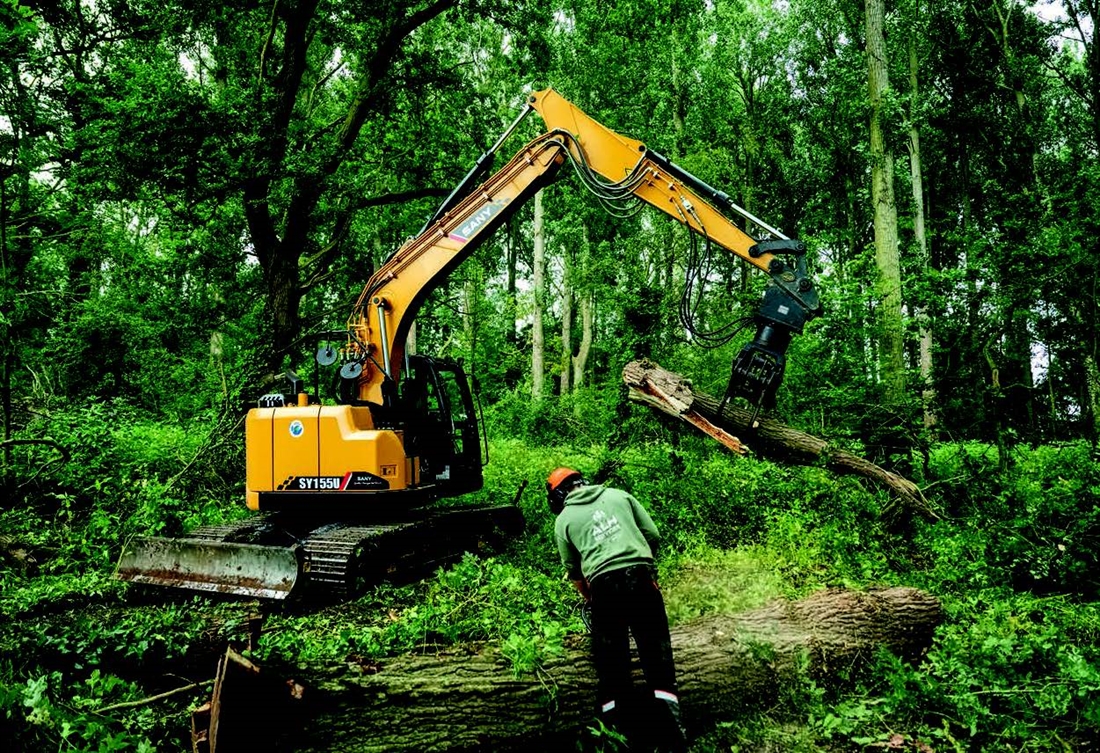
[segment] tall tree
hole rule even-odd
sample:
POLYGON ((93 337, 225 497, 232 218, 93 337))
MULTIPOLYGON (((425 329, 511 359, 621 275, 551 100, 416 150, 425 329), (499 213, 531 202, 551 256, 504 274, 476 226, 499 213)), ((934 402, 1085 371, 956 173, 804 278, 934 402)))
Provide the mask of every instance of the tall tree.
POLYGON ((889 88, 889 64, 885 36, 885 0, 866 0, 868 82, 870 97, 870 120, 871 196, 874 209, 875 255, 878 274, 878 307, 881 326, 879 349, 886 402, 893 406, 903 405, 906 395, 906 369, 904 355, 904 325, 902 307, 902 293, 896 205, 893 178, 894 154, 888 142, 887 99, 889 88))
MULTIPOLYGON (((909 83, 908 101, 908 145, 910 165, 910 183, 913 206, 913 232, 917 255, 917 273, 927 279, 930 265, 929 243, 926 225, 925 197, 922 153, 921 149, 922 99, 920 87, 920 49, 924 43, 924 30, 921 0, 913 0, 907 40, 909 83)), ((926 305, 921 301, 915 308, 915 316, 918 326, 918 358, 924 428, 933 432, 938 422, 935 403, 936 397, 932 378, 933 356, 933 331, 926 305)))
POLYGON ((560 377, 560 392, 563 396, 572 390, 572 358, 573 354, 572 341, 573 307, 574 300, 573 279, 573 259, 569 249, 564 248, 561 285, 561 340, 560 377))
POLYGON ((1094 444, 1100 441, 1100 315, 1095 304, 1100 291, 1100 151, 1100 46, 1096 38, 1096 28, 1100 20, 1100 3, 1095 0, 1064 0, 1065 21, 1051 26, 1056 39, 1067 39, 1051 66, 1065 90, 1066 116, 1060 125, 1064 140, 1063 159, 1055 163, 1052 178, 1060 187, 1055 217, 1065 217, 1057 240, 1066 253, 1072 269, 1071 278, 1077 282, 1073 286, 1058 285, 1054 292, 1057 300, 1062 300, 1070 332, 1056 333, 1080 344, 1080 355, 1067 353, 1066 361, 1071 364, 1080 358, 1083 376, 1079 402, 1094 444))
POLYGON ((534 248, 533 275, 533 294, 534 300, 533 311, 531 365, 532 373, 531 394, 536 401, 544 396, 545 362, 545 349, 544 318, 546 314, 546 244, 545 215, 543 191, 539 191, 534 198, 534 220, 532 232, 534 248))

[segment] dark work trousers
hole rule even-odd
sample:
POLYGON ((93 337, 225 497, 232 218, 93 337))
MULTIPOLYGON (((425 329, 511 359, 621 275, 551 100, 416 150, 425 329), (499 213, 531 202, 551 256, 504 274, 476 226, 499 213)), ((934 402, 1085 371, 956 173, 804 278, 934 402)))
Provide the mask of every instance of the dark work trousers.
POLYGON ((593 656, 598 678, 598 699, 601 712, 609 717, 618 716, 617 706, 628 702, 633 693, 631 677, 629 635, 633 635, 646 682, 659 706, 670 715, 671 735, 681 738, 675 669, 668 624, 663 598, 654 581, 654 572, 651 566, 641 565, 611 571, 598 576, 590 583, 591 595, 593 656))

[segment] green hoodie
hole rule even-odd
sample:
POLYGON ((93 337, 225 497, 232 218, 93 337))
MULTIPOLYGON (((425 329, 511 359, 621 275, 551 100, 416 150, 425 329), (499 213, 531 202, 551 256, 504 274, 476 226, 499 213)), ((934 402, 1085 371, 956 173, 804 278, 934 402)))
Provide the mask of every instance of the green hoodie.
POLYGON ((568 493, 562 512, 558 515, 555 526, 555 539, 563 564, 572 580, 586 579, 590 581, 602 573, 635 565, 652 563, 654 552, 659 541, 659 533, 650 516, 633 496, 621 490, 587 484, 568 493))

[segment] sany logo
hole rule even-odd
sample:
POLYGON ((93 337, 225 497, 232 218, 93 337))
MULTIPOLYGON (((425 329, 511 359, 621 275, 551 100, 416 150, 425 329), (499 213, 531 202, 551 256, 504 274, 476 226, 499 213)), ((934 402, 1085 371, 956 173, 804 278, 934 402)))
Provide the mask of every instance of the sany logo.
POLYGON ((304 424, 299 420, 293 420, 289 426, 289 432, 291 436, 296 438, 301 436, 304 432, 304 424))
POLYGON ((496 200, 490 202, 449 234, 450 238, 464 244, 507 205, 507 200, 496 200))

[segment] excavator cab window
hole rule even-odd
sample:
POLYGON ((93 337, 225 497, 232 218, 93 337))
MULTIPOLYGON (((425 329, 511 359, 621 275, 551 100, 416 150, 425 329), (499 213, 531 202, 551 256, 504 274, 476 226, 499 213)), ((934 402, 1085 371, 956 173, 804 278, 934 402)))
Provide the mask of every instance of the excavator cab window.
POLYGON ((450 494, 459 494, 482 488, 480 431, 466 375, 458 363, 422 356, 410 356, 411 370, 402 384, 402 396, 406 409, 407 444, 409 455, 419 457, 422 483, 446 485, 450 494))

